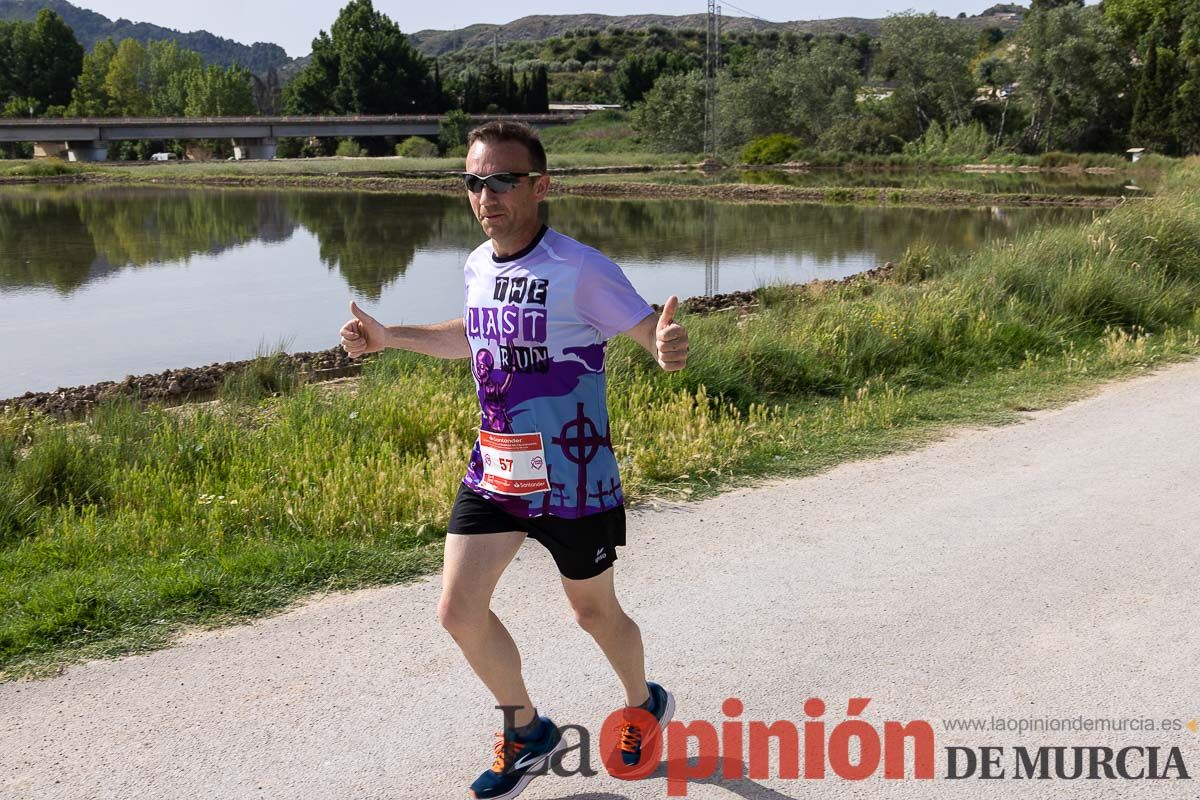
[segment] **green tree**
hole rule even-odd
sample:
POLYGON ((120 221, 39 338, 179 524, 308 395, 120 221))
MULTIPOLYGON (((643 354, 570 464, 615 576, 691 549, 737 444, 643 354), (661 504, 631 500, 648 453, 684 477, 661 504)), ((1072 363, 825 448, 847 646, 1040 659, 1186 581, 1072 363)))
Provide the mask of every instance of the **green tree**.
POLYGON ((1065 7, 1083 8, 1084 4, 1084 0, 1032 0, 1031 5, 1031 11, 1045 11, 1065 7))
POLYGON ((380 114, 432 111, 437 101, 437 93, 428 62, 410 44, 395 22, 382 13, 375 11, 370 0, 352 0, 341 10, 328 35, 323 30, 313 41, 312 59, 285 91, 285 105, 291 113, 380 114))
POLYGON ((703 149, 704 115, 704 81, 701 71, 660 77, 641 103, 635 106, 632 113, 632 125, 651 146, 661 151, 676 152, 698 152, 703 149))
POLYGON ((114 113, 112 100, 106 88, 105 83, 109 69, 117 51, 117 46, 110 37, 97 42, 91 51, 84 56, 82 69, 72 93, 67 115, 84 117, 105 116, 114 113))
POLYGON ((996 97, 1000 88, 1012 82, 1014 75, 1012 65, 1007 59, 992 56, 984 59, 975 66, 975 78, 978 83, 988 87, 991 97, 996 97))
POLYGON ((173 40, 157 40, 146 45, 149 81, 147 86, 152 114, 156 116, 184 116, 187 103, 187 83, 205 67, 200 54, 181 47, 173 40))
POLYGON ((113 111, 117 114, 125 116, 144 116, 152 113, 150 89, 151 85, 150 68, 150 61, 145 47, 135 39, 128 38, 121 41, 112 59, 103 83, 104 91, 110 99, 113 111))
POLYGON ((1164 36, 1160 27, 1156 26, 1146 36, 1146 58, 1141 70, 1130 129, 1131 141, 1140 146, 1147 147, 1161 153, 1172 153, 1176 151, 1176 140, 1172 116, 1174 108, 1176 83, 1174 76, 1174 52, 1163 46, 1164 36))
POLYGON ((84 52, 83 48, 76 39, 72 30, 59 15, 47 9, 41 9, 33 23, 31 60, 34 79, 29 93, 42 101, 44 105, 65 105, 70 102, 72 88, 81 69, 84 52))
POLYGON ((43 8, 33 21, 0 22, 0 98, 22 98, 22 102, 33 101, 35 113, 49 106, 63 106, 70 102, 72 89, 82 67, 84 52, 71 30, 55 12, 43 8))
POLYGON ((617 70, 616 85, 626 107, 632 107, 635 103, 640 102, 651 88, 661 71, 662 65, 659 59, 647 54, 631 53, 621 60, 617 70))
POLYGON ((471 119, 469 114, 461 110, 451 110, 439 124, 438 144, 443 154, 449 154, 456 149, 465 145, 471 126, 471 119))
POLYGON ((1134 144, 1143 144, 1172 153, 1198 152, 1196 142, 1200 137, 1200 113, 1195 109, 1200 75, 1200 0, 1105 0, 1104 17, 1126 47, 1133 51, 1140 65, 1131 135, 1134 144))
POLYGON ((969 64, 976 51, 976 35, 964 26, 951 24, 938 18, 935 13, 923 14, 904 12, 884 19, 878 67, 886 78, 893 78, 900 83, 899 93, 915 115, 918 128, 922 132, 936 119, 957 126, 970 117, 975 85, 969 64))
POLYGON ((1028 115, 1028 123, 1021 139, 1021 146, 1028 151, 1056 149, 1079 150, 1083 149, 1106 150, 1121 146, 1129 117, 1129 98, 1130 80, 1128 58, 1095 8, 1066 5, 1058 8, 1030 13, 1016 36, 1020 100, 1028 115))
POLYGON ((245 67, 233 66, 222 68, 216 65, 210 65, 202 70, 190 71, 185 87, 186 101, 184 112, 186 116, 250 116, 255 110, 250 84, 250 72, 245 67))

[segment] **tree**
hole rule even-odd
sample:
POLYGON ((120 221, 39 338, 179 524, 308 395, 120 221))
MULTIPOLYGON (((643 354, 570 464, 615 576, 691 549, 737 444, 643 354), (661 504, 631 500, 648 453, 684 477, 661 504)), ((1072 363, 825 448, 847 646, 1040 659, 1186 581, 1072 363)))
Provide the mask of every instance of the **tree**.
POLYGON ((661 76, 645 97, 644 101, 633 108, 632 125, 656 149, 671 152, 698 152, 703 149, 704 113, 704 77, 698 70, 682 74, 661 76))
POLYGON ((979 62, 975 69, 975 78, 978 83, 988 87, 992 98, 996 97, 1000 88, 1012 82, 1013 78, 1013 71, 1011 63, 1006 59, 995 57, 988 57, 979 62))
POLYGON ((408 44, 407 38, 390 18, 374 9, 370 0, 351 0, 340 12, 328 35, 323 30, 313 41, 312 59, 290 85, 285 103, 290 113, 380 114, 432 111, 438 99, 428 62, 408 44))
POLYGON ((148 77, 147 93, 150 101, 151 113, 156 116, 183 116, 188 100, 186 86, 193 76, 204 68, 204 63, 199 53, 182 48, 174 40, 157 40, 146 44, 148 77))
POLYGON ((124 116, 144 116, 151 113, 151 95, 150 61, 145 47, 137 40, 129 38, 121 41, 112 59, 103 83, 103 88, 111 102, 112 112, 124 116))
POLYGON ((1169 153, 1197 152, 1197 141, 1200 137, 1200 113, 1195 108, 1198 91, 1196 80, 1200 77, 1200 0, 1105 0, 1104 17, 1123 45, 1134 53, 1140 65, 1134 116, 1131 132, 1135 144, 1144 144, 1169 153))
POLYGON ((105 86, 106 77, 118 48, 110 37, 97 42, 90 53, 84 56, 82 69, 72 93, 67 115, 87 117, 108 115, 113 112, 113 104, 105 86))
POLYGON ((33 79, 28 93, 42 101, 43 105, 65 105, 70 102, 72 88, 81 69, 84 52, 83 48, 76 39, 72 30, 59 15, 47 9, 41 9, 33 24, 32 37, 31 67, 33 79))
POLYGON ((63 106, 70 102, 73 84, 82 67, 84 52, 69 26, 53 11, 42 9, 33 21, 0 22, 0 99, 20 98, 22 103, 31 104, 37 112, 49 106, 63 106))
POLYGON ((1058 8, 1067 7, 1083 8, 1084 4, 1084 0, 1031 0, 1031 12, 1042 11, 1046 11, 1058 8))
POLYGON ((741 65, 733 76, 721 81, 718 97, 719 104, 720 142, 723 147, 739 147, 752 139, 777 132, 785 132, 799 137, 804 144, 812 144, 821 132, 842 118, 855 113, 857 92, 862 82, 859 70, 860 54, 853 45, 823 38, 811 46, 794 53, 783 50, 764 51, 741 65))
POLYGON ((186 84, 186 102, 184 113, 188 116, 251 116, 255 109, 250 83, 250 74, 248 69, 236 65, 225 68, 210 64, 206 69, 190 71, 186 84))
POLYGON ((471 119, 469 114, 461 110, 454 110, 449 112, 439 124, 438 143, 443 154, 450 154, 457 148, 465 145, 471 126, 471 119))
POLYGON ((934 119, 958 125, 969 119, 975 86, 969 64, 976 51, 976 36, 964 26, 950 24, 931 13, 923 15, 909 12, 890 15, 883 23, 879 67, 885 78, 893 78, 902 83, 898 93, 903 95, 916 117, 918 127, 922 133, 934 119))
POLYGON ((1029 151, 1056 149, 1114 149, 1123 141, 1129 114, 1129 90, 1129 60, 1095 8, 1067 6, 1029 13, 1016 36, 1020 101, 1028 113, 1028 124, 1021 140, 1022 147, 1029 151))
POLYGON ((631 107, 642 100, 645 95, 652 87, 661 70, 659 61, 652 56, 635 53, 631 53, 622 59, 617 69, 616 86, 626 106, 631 107))
POLYGON ((1130 130, 1131 141, 1161 153, 1175 153, 1177 141, 1174 135, 1172 115, 1175 97, 1174 53, 1163 46, 1164 35, 1160 27, 1156 26, 1147 34, 1146 59, 1141 69, 1130 130))

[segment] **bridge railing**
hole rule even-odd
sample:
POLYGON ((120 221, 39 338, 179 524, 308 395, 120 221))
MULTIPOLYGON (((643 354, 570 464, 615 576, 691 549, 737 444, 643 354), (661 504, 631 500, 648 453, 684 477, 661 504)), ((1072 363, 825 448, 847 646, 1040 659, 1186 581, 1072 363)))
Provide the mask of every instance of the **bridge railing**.
MULTIPOLYGON (((447 117, 443 114, 397 114, 393 115, 315 115, 293 116, 222 116, 190 117, 92 117, 20 118, 0 119, 0 126, 13 127, 46 127, 92 125, 100 126, 111 125, 201 125, 224 124, 235 125, 258 124, 288 124, 361 122, 366 123, 422 123, 439 122, 447 117)), ((496 119, 506 119, 527 122, 573 121, 587 115, 581 112, 560 112, 540 114, 470 114, 471 121, 486 121, 496 119)))

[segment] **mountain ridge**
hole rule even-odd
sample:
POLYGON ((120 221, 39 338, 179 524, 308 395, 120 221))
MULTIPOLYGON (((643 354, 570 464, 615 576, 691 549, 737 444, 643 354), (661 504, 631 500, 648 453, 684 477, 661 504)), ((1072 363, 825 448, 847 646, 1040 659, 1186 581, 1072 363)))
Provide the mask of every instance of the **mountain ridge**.
POLYGON ((41 9, 47 8, 57 13, 74 32, 77 39, 89 52, 97 41, 110 37, 117 41, 124 38, 133 38, 145 44, 150 41, 173 39, 182 47, 198 52, 206 63, 228 66, 236 62, 256 73, 264 73, 272 67, 277 69, 292 61, 283 48, 274 43, 258 42, 248 45, 216 35, 204 30, 184 32, 146 22, 135 22, 122 18, 113 20, 99 13, 74 5, 66 0, 0 0, 0 20, 33 20, 41 9))

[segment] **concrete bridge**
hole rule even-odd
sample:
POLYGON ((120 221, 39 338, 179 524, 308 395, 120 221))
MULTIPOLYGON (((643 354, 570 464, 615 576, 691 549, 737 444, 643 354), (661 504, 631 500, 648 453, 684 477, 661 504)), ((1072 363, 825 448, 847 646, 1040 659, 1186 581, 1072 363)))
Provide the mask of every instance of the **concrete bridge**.
MULTIPOLYGON (((98 161, 107 159, 108 143, 112 141, 226 138, 233 139, 235 158, 273 159, 277 137, 412 136, 436 136, 444 115, 391 115, 384 116, 222 117, 8 119, 0 121, 0 142, 34 142, 35 157, 59 156, 72 161, 98 161)), ((495 119, 519 120, 540 128, 572 122, 582 118, 583 112, 515 115, 471 115, 472 125, 495 119)))

